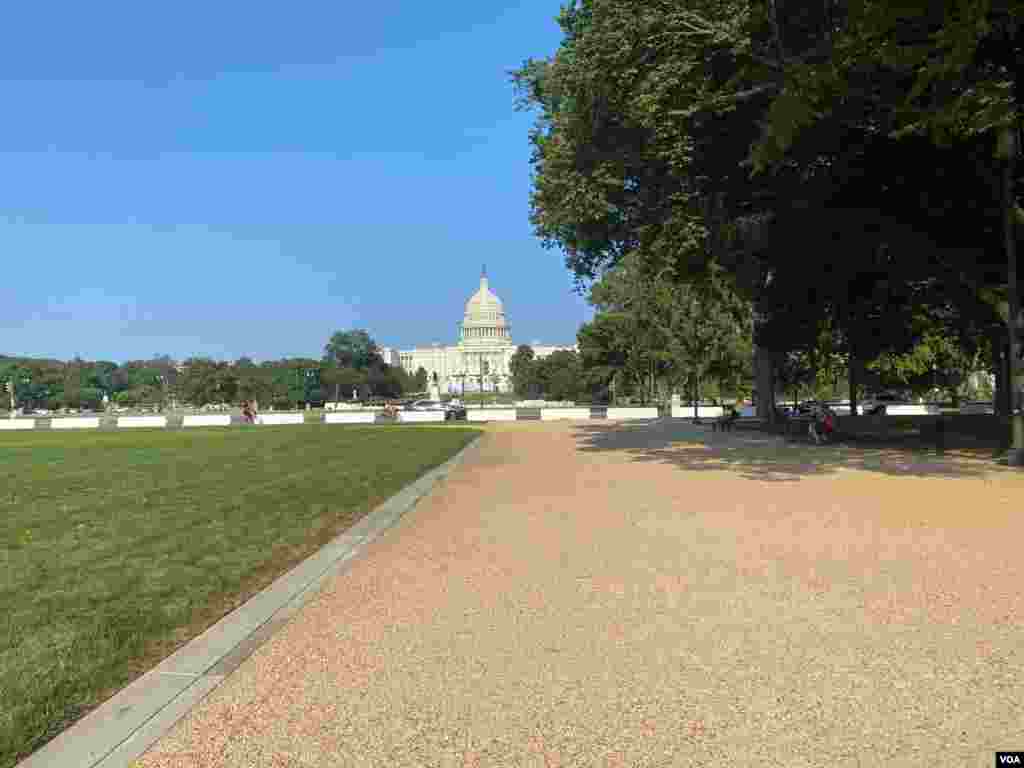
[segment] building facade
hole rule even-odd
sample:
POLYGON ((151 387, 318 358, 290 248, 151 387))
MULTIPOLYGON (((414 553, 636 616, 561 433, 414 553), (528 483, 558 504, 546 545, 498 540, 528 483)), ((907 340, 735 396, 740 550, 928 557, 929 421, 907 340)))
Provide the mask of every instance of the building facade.
MULTIPOLYGON (((421 367, 427 372, 429 381, 436 378, 440 391, 452 394, 483 391, 498 392, 512 391, 509 363, 518 345, 514 343, 502 301, 490 289, 485 271, 481 276, 478 290, 467 300, 457 344, 444 346, 440 344, 397 351, 387 348, 383 350, 386 362, 392 363, 392 359, 411 375, 421 367)), ((566 346, 542 345, 536 342, 531 344, 535 357, 541 358, 561 350, 576 351, 576 345, 566 346)))

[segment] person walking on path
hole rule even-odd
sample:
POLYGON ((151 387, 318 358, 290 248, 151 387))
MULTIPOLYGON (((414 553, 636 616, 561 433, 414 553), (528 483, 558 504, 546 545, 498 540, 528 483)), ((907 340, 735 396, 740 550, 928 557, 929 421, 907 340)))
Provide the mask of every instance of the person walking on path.
POLYGON ((243 423, 251 424, 255 424, 255 412, 249 400, 243 400, 241 406, 243 423))
POLYGON ((835 429, 835 413, 826 405, 822 404, 816 407, 813 414, 814 418, 809 425, 808 428, 810 435, 816 444, 829 441, 833 438, 835 429))

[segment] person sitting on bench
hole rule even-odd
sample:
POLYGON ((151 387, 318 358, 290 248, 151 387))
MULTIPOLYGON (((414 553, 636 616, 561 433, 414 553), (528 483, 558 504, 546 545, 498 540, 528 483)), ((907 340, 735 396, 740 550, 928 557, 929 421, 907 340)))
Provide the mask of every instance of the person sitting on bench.
POLYGON ((826 405, 816 407, 813 413, 813 419, 808 426, 808 431, 813 441, 817 444, 830 441, 834 439, 835 427, 835 414, 833 410, 826 405))
POLYGON ((739 414, 734 407, 730 407, 728 411, 716 419, 712 423, 713 431, 731 431, 733 427, 733 423, 739 418, 739 414))

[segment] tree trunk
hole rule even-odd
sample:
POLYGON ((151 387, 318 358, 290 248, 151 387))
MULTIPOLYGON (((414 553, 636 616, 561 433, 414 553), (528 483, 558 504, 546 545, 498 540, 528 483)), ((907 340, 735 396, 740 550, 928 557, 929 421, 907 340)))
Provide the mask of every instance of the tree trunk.
POLYGON ((694 419, 695 421, 699 420, 699 411, 700 389, 700 373, 696 371, 694 379, 694 419))
POLYGON ((770 423, 775 423, 776 419, 774 406, 775 396, 774 379, 775 381, 774 362, 770 354, 767 350, 757 347, 755 351, 755 376, 757 392, 757 399, 756 408, 757 416, 766 420, 770 423))
POLYGON ((1004 236, 1008 273, 1008 311, 1007 324, 1008 340, 1007 351, 1009 374, 1009 398, 1010 430, 1009 439, 1010 449, 1008 458, 1010 465, 1024 465, 1024 414, 1020 413, 1020 367, 1018 360, 1020 341, 1018 334, 1020 307, 1016 250, 1014 173, 1018 150, 1016 128, 1006 129, 1002 137, 1001 153, 1004 157, 1003 193, 1002 198, 1004 225, 1004 236))
POLYGON ((1004 342, 1000 333, 993 331, 992 338, 993 362, 993 371, 995 382, 995 390, 993 396, 993 405, 996 414, 1000 416, 1009 416, 1009 409, 1007 395, 1008 390, 1007 385, 1006 352, 1004 342))
POLYGON ((854 416, 858 415, 858 387, 856 365, 856 358, 852 348, 849 354, 848 367, 849 398, 850 402, 850 415, 854 416))

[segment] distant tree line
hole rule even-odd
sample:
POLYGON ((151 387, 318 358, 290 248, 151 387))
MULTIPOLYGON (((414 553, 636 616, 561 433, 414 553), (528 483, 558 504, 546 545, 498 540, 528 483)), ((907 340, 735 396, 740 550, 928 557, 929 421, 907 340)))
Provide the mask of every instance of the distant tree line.
MULTIPOLYGON (((354 391, 359 399, 397 397, 426 390, 427 373, 422 368, 411 376, 399 366, 388 365, 381 357, 378 346, 364 329, 335 332, 326 343, 323 358, 285 358, 257 363, 246 356, 232 362, 194 356, 179 362, 167 355, 121 363, 76 359, 65 361, 0 355, 0 382, 12 382, 17 407, 28 409, 102 409, 105 395, 113 405, 128 407, 166 407, 175 402, 197 406, 255 400, 262 405, 285 408, 351 398, 354 391)), ((7 409, 11 400, 4 390, 0 409, 7 409)))

